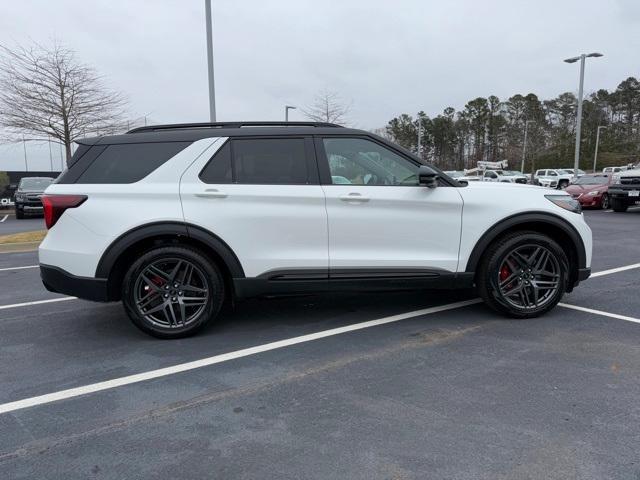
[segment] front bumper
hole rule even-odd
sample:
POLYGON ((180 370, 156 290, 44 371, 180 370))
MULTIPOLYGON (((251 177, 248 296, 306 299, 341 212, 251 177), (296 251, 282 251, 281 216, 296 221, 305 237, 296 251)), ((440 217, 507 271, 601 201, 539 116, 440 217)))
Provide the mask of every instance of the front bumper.
POLYGON ((103 302, 108 301, 107 279, 75 276, 64 270, 57 267, 40 264, 40 272, 42 281, 46 289, 52 292, 73 296, 88 300, 103 302))

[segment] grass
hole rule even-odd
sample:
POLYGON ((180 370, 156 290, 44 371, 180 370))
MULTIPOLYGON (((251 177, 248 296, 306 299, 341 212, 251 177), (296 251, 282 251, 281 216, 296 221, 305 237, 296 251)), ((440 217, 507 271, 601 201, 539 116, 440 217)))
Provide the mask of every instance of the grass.
POLYGON ((0 245, 4 245, 18 243, 30 243, 41 242, 44 238, 46 234, 46 230, 37 231, 23 232, 14 234, 4 235, 0 235, 0 245))

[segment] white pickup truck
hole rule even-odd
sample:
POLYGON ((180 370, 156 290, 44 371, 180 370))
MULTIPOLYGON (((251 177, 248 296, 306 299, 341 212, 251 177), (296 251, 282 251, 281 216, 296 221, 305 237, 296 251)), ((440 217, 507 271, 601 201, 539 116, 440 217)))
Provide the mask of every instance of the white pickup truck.
POLYGON ((573 177, 572 174, 559 169, 540 169, 535 172, 533 182, 535 184, 552 188, 564 189, 569 185, 573 177))

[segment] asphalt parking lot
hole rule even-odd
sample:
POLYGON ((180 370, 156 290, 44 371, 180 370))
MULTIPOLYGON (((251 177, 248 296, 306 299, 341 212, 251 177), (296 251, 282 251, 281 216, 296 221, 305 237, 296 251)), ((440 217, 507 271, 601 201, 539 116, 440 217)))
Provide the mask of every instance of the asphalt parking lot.
POLYGON ((4 235, 45 229, 44 219, 43 219, 42 215, 38 216, 28 217, 23 219, 17 220, 12 211, 0 210, 0 235, 4 235))
POLYGON ((473 292, 406 293, 259 299, 243 302, 197 337, 175 341, 156 341, 131 326, 119 304, 94 304, 45 292, 36 267, 36 253, 0 254, 0 353, 0 479, 64 478, 374 479, 640 479, 640 209, 622 215, 600 210, 585 213, 594 235, 593 277, 565 297, 562 305, 543 318, 521 321, 502 319, 474 300, 473 292))

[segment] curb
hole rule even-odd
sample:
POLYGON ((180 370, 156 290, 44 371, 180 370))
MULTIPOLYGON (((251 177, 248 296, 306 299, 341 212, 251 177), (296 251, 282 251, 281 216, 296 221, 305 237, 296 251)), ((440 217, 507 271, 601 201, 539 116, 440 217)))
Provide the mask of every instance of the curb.
POLYGON ((33 242, 18 242, 14 243, 0 244, 0 254, 5 253, 9 253, 30 252, 37 251, 40 241, 33 242))

